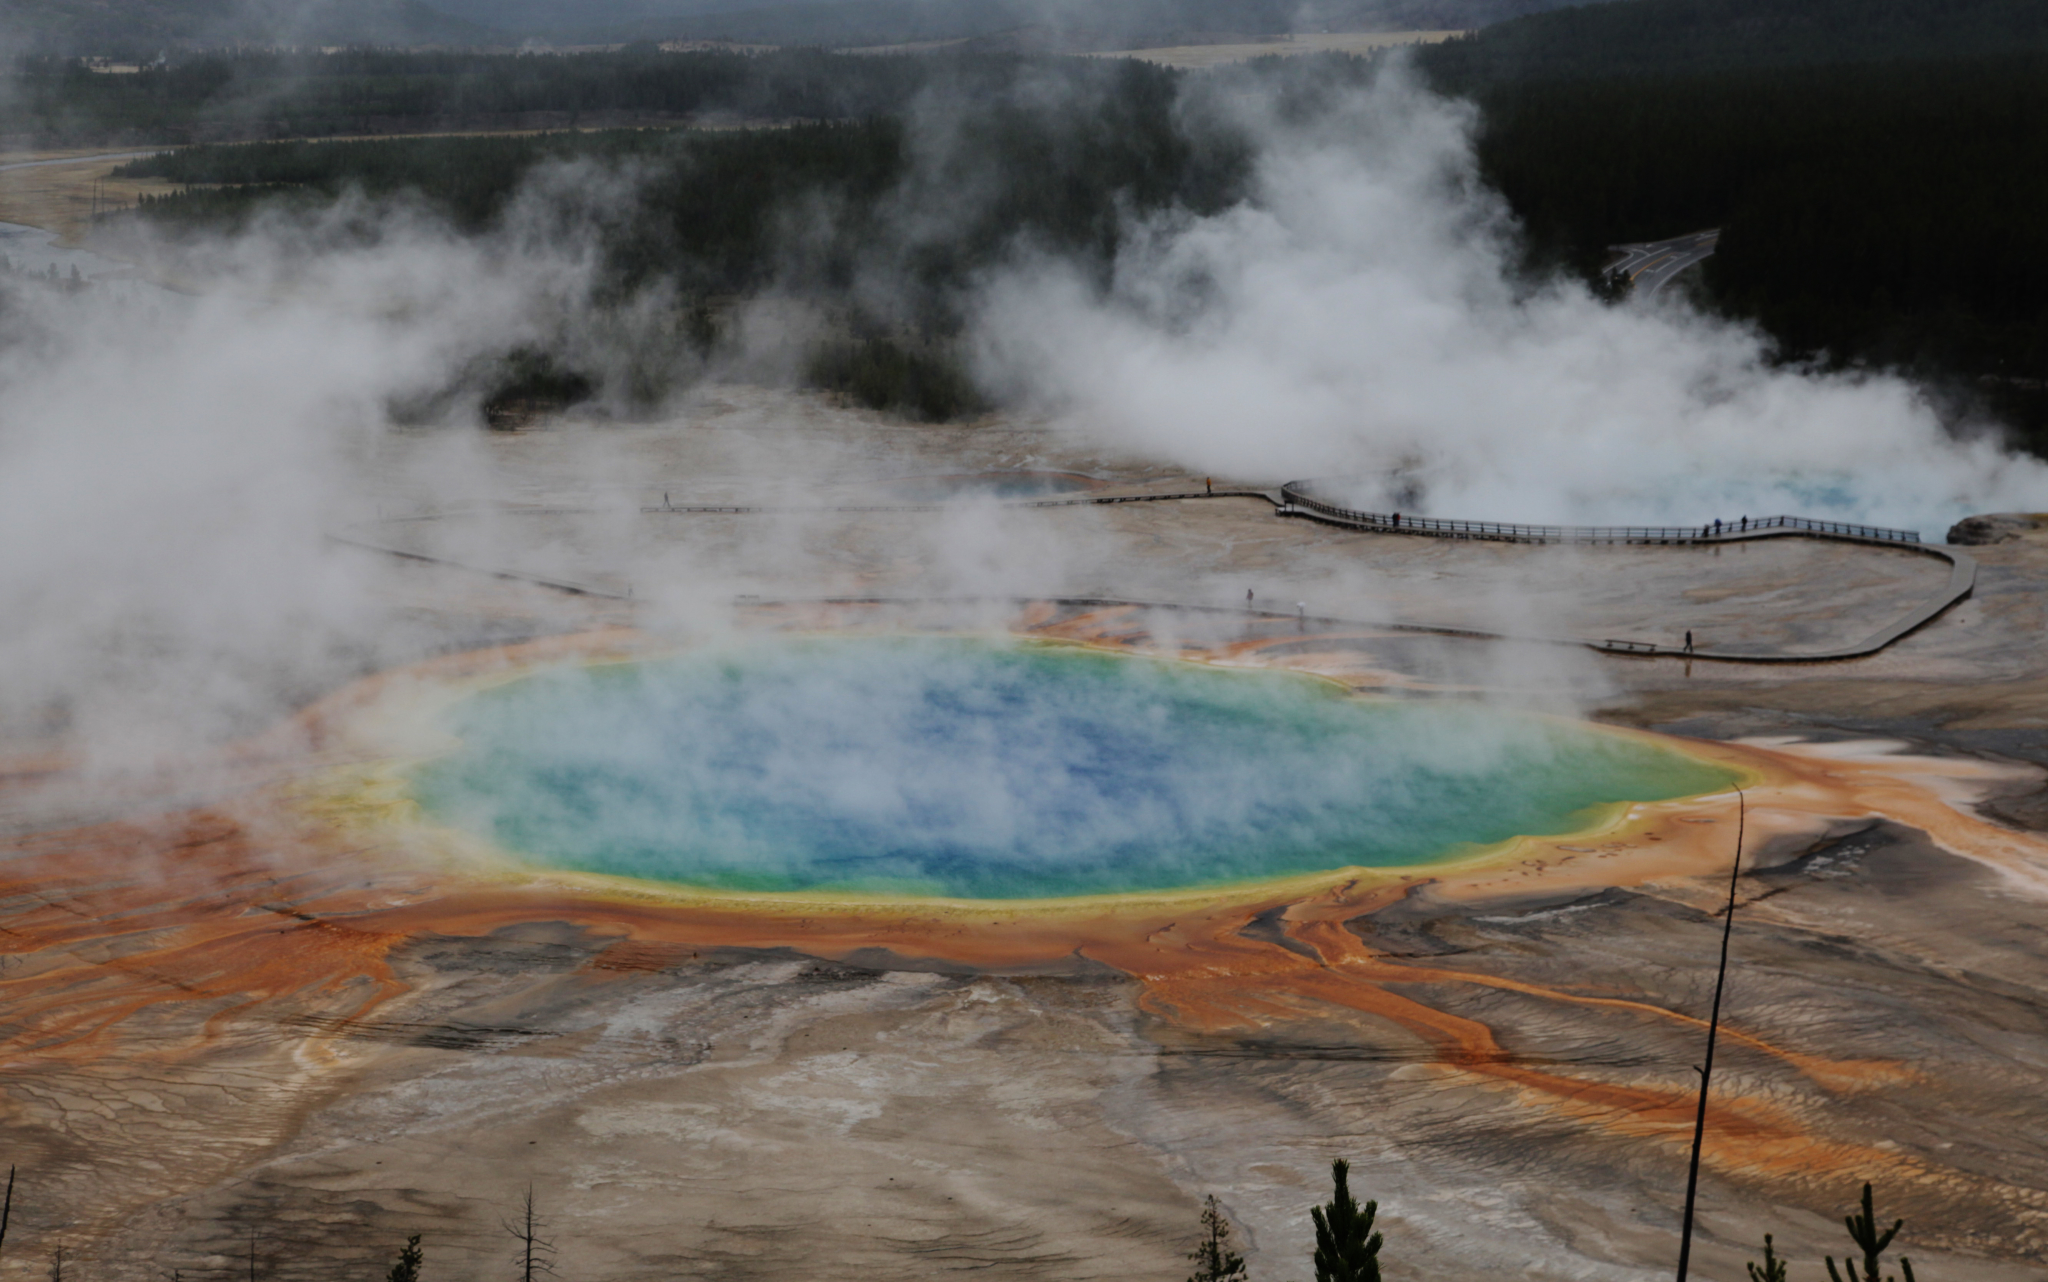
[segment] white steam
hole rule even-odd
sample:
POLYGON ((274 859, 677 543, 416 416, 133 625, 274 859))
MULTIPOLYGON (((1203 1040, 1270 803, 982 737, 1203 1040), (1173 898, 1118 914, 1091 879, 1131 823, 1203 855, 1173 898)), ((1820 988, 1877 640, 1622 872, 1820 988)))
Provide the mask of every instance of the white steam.
MULTIPOLYGON (((498 230, 466 238, 408 208, 349 203, 312 222, 275 222, 182 252, 198 293, 0 285, 0 742, 72 738, 99 760, 139 760, 255 727, 354 674, 462 641, 394 601, 378 560, 327 542, 327 533, 375 519, 378 502, 483 508, 459 560, 559 572, 528 534, 537 519, 495 520, 508 495, 472 431, 447 430, 440 448, 391 449, 390 408, 458 384, 480 362, 523 345, 549 346, 608 376, 667 354, 632 308, 593 302, 598 232, 632 205, 632 174, 560 167, 539 174, 498 230)), ((1518 292, 1512 222, 1473 178, 1468 112, 1390 80, 1308 127, 1263 123, 1257 200, 1212 218, 1159 218, 1139 229, 1105 295, 1058 261, 1013 265, 982 291, 976 331, 987 366, 1014 392, 1057 404, 1087 453, 1252 480, 1360 476, 1363 502, 1416 509, 1412 493, 1373 493, 1396 468, 1434 513, 1534 520, 1695 522, 1785 511, 1935 528, 1960 511, 2048 507, 2048 466, 1948 437, 1908 384, 1889 378, 1814 378, 1767 369, 1755 336, 1681 309, 1605 308, 1566 284, 1518 292)), ((762 423, 753 466, 708 478, 644 463, 628 433, 560 432, 545 454, 565 480, 524 496, 552 504, 609 485, 618 553, 592 577, 640 589, 644 620, 683 627, 745 592, 1061 593, 1208 600, 1213 590, 1132 551, 1098 514, 961 509, 933 519, 842 517, 886 533, 887 552, 851 552, 823 525, 639 517, 639 500, 778 502, 792 460, 808 474, 887 475, 951 469, 941 447, 904 444, 878 464, 819 423, 762 423)), ((769 348, 816 321, 798 308, 753 307, 748 314, 769 348)), ((1044 442, 1011 423, 1021 467, 1044 442)), ((943 430, 903 427, 906 443, 943 430)))
POLYGON ((203 254, 208 288, 192 297, 159 290, 9 290, 0 305, 0 613, 0 731, 66 731, 91 744, 101 763, 150 760, 166 748, 261 725, 340 666, 372 664, 394 635, 390 614, 370 593, 365 559, 327 543, 325 532, 362 515, 364 462, 385 430, 387 402, 433 389, 478 354, 521 341, 577 303, 586 273, 573 257, 502 253, 502 243, 464 241, 425 223, 389 216, 373 248, 337 246, 333 228, 365 212, 356 208, 314 227, 273 227, 203 254))
POLYGON ((1063 409, 1072 429, 1245 478, 1359 477, 1355 501, 1385 511, 1405 506, 1439 516, 1564 523, 1696 525, 1719 516, 1799 514, 1939 531, 1964 512, 2048 507, 2048 464, 2010 454, 1990 439, 1954 440, 1912 385, 1891 376, 1825 377, 1768 368, 1759 335, 1680 306, 1606 308, 1570 282, 1519 292, 1512 224, 1498 197, 1476 181, 1470 109, 1420 92, 1394 72, 1332 114, 1303 127, 1260 118, 1256 200, 1212 217, 1155 219, 1120 257, 1106 295, 1057 263, 1031 261, 1001 276, 988 292, 981 323, 984 365, 1003 386, 1063 409))

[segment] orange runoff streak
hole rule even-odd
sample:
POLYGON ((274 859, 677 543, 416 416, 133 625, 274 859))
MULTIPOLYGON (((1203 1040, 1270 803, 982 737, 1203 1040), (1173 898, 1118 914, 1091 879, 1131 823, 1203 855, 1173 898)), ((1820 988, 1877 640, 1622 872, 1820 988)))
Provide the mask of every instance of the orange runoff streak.
MULTIPOLYGON (((239 817, 209 810, 0 843, 0 933, 22 966, 0 976, 1 1063, 199 1055, 242 1018, 286 1008, 311 1044, 373 1020, 380 1007, 409 990, 392 954, 425 934, 477 937, 520 922, 564 921, 613 943, 586 967, 593 981, 665 967, 702 948, 785 948, 836 959, 874 948, 1001 971, 1043 968, 1079 956, 1122 970, 1142 985, 1142 1008, 1193 1030, 1253 1029, 1329 1009, 1382 1019, 1423 1044, 1440 1068, 1593 1128, 1679 1147, 1689 1139, 1691 1091, 1586 1080, 1516 1061, 1488 1027, 1393 990, 1420 984, 1466 984, 1701 1026, 1703 1021, 1644 1002, 1567 992, 1514 980, 1388 960, 1345 925, 1412 893, 1417 877, 1383 869, 1310 890, 1218 890, 1210 901, 1101 900, 1049 905, 794 902, 790 900, 677 901, 579 884, 456 876, 422 868, 399 843, 357 843, 268 788, 239 817), (204 1012, 181 1043, 129 1033, 140 1013, 186 1003, 204 1012), (1277 908, 1291 948, 1242 934, 1253 918, 1277 908)), ((1687 750, 1757 773, 1752 815, 1762 835, 1814 830, 1822 821, 1883 815, 1926 830, 1948 848, 1996 867, 2025 887, 2048 894, 2040 843, 1966 817, 1898 770, 1758 748, 1696 743, 1687 750)), ((1688 878, 1725 867, 1727 800, 1706 798, 1642 806, 1599 836, 1525 841, 1494 857, 1432 871, 1430 893, 1450 901, 1688 878)), ((324 701, 284 730, 244 749, 244 760, 319 764, 365 759, 346 726, 351 716, 418 683, 464 680, 548 662, 631 656, 644 639, 617 631, 460 656, 373 678, 324 701)), ((1789 1179, 1838 1174, 1880 1162, 1910 1178, 1965 1178, 1898 1155, 1811 1136, 1785 1108, 1751 1096, 1719 1096, 1706 1154, 1717 1168, 1789 1179)), ((1832 1090, 1852 1090, 1909 1075, 1896 1063, 1830 1060, 1729 1032, 1832 1090)), ((1070 634, 1122 638, 1126 613, 1112 609, 1065 621, 1070 634)))

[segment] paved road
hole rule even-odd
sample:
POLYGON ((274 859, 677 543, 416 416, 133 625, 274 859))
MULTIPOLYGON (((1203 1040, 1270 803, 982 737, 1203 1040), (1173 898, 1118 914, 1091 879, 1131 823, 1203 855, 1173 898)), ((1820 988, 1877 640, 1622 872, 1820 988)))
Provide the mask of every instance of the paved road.
POLYGON ((0 164, 0 172, 63 165, 81 164, 99 161, 132 160, 159 154, 164 148, 155 149, 68 156, 32 161, 0 164))
POLYGON ((1605 269, 1610 274, 1624 274, 1634 283, 1634 293, 1645 299, 1652 298, 1680 273, 1712 255, 1718 242, 1719 228, 1657 242, 1615 245, 1608 248, 1622 257, 1605 269))

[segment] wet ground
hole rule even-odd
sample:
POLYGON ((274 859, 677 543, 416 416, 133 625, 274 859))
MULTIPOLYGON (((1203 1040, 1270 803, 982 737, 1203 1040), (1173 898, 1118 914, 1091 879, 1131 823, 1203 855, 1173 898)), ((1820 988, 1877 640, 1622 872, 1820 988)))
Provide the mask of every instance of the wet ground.
MULTIPOLYGON (((21 777, 3 794, 17 834, 0 919, 12 941, 0 978, 8 1066, 0 1082, 22 1178, 3 1273, 41 1276, 54 1246, 93 1278, 243 1270, 253 1234, 259 1276, 308 1279, 381 1270, 417 1231, 435 1276, 491 1276, 515 1249, 501 1223, 531 1185, 565 1277, 1179 1278, 1209 1192, 1245 1232, 1256 1279, 1302 1278, 1330 1157, 1354 1161, 1354 1188, 1381 1201, 1390 1278, 1651 1278, 1670 1269, 1723 883, 1682 870, 1412 888, 1323 923, 1259 914, 1234 925, 1212 975, 1173 978, 1135 953, 981 965, 789 928, 754 946, 555 905, 434 916, 439 873, 376 850, 337 851, 267 809, 278 761, 165 819, 131 797, 123 825, 62 831, 111 799, 21 777), (1295 966, 1276 988, 1233 965, 1295 966)), ((1079 473, 1111 493, 1201 488, 1174 463, 1100 456, 1032 424, 915 427, 751 389, 727 389, 663 426, 390 436, 363 463, 380 480, 352 528, 427 554, 620 592, 616 600, 358 550, 419 654, 622 624, 677 638, 794 624, 778 598, 856 595, 953 599, 895 627, 1017 627, 1016 596, 1102 596, 1224 609, 1039 613, 1028 622, 1111 644, 1243 650, 1409 697, 1479 692, 1707 738, 1900 742, 1932 759, 1899 771, 1949 796, 1977 845, 1868 810, 1761 821, 1739 907, 1695 1272, 1736 1282, 1768 1231, 1809 1278, 1866 1177, 1924 1278, 2036 1278, 2048 1253, 2048 1179, 2036 1116, 2048 1075, 2048 904, 2034 887, 2048 697, 2041 617, 2048 548, 2037 535, 1981 549, 1978 595, 1877 657, 1810 667, 1743 668, 1295 620, 1294 606, 1353 623, 1434 623, 1558 639, 1702 636, 1804 646, 1871 631, 1945 576, 1940 564, 1881 550, 1789 540, 1739 550, 1517 547, 1359 534, 1282 519, 1249 498, 1099 507, 708 515, 641 508, 718 502, 842 508, 912 477, 1024 471, 1079 473)), ((1190 927, 1163 920, 1144 946, 1185 961, 1190 927)), ((1837 749, 1882 774, 1885 747, 1837 749)))

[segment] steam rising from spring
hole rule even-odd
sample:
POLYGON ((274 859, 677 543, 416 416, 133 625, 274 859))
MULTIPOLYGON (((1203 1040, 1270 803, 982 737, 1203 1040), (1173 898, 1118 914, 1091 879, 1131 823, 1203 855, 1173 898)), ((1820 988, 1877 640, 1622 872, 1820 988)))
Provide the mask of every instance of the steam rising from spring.
MULTIPOLYGON (((335 678, 369 665, 405 631, 371 592, 365 561, 325 543, 324 532, 365 511, 365 460, 375 453, 389 401, 443 384, 479 353, 523 340, 577 307, 587 272, 574 255, 466 241, 404 212, 343 208, 316 225, 268 224, 233 242, 203 246, 187 261, 205 267, 206 291, 9 289, 0 304, 0 616, 0 729, 12 735, 66 726, 102 760, 147 760, 182 743, 256 729, 335 678), (369 212, 383 225, 374 247, 349 246, 333 229, 369 212)), ((462 466, 440 480, 453 489, 462 466)))
POLYGON ((1473 845, 1588 826, 1616 804, 1719 791, 1732 776, 1667 748, 1558 721, 1455 704, 1352 699, 1319 680, 1053 647, 928 638, 838 638, 705 651, 645 664, 558 669, 473 696, 448 718, 463 746, 422 768, 415 791, 431 813, 544 864, 741 890, 845 890, 971 898, 1041 898, 1252 881, 1356 865, 1405 866, 1459 855, 1473 845))
MULTIPOLYGON (((1892 377, 1814 377, 1767 368, 1757 336, 1684 309, 1604 308, 1575 285, 1518 283, 1512 220, 1473 176, 1470 109, 1430 97, 1394 74, 1315 121, 1285 124, 1251 99, 1234 104, 1261 145, 1256 199, 1213 217, 1160 218, 1135 229, 1106 293, 1060 261, 1024 257, 985 282, 974 328, 983 369, 1022 403, 1057 406, 1061 425, 1091 451, 1133 449, 1151 461, 1247 480, 1358 476, 1363 504, 1501 519, 1689 523, 1784 511, 1935 528, 1960 511, 2048 507, 2048 467, 1982 440, 1952 440, 1910 385, 1892 377)), ((325 532, 372 513, 391 477, 379 473, 391 406, 455 383, 481 354, 556 341, 595 369, 633 326, 591 301, 593 226, 631 200, 631 175, 557 170, 538 175, 503 227, 483 238, 462 238, 415 209, 351 204, 312 220, 274 219, 187 252, 198 295, 5 288, 0 311, 0 664, 0 738, 62 727, 97 759, 148 759, 198 738, 250 730, 349 676, 448 644, 431 623, 396 611, 375 587, 376 563, 323 542, 325 532)), ((949 536, 961 592, 1008 590, 985 565, 1043 566, 1030 589, 1053 593, 1070 566, 1115 564, 1097 546, 1074 552, 1078 517, 1006 531, 1001 559, 949 536)), ((447 430, 404 484, 418 502, 493 497, 475 432, 447 430)), ((759 588, 696 556, 677 558, 667 601, 704 602, 759 588)), ((587 429, 561 456, 588 477, 631 475, 587 429)), ((786 555, 820 562, 792 525, 786 555)))
POLYGON ((1962 513, 2048 506, 2048 464, 2011 454, 1987 435, 1955 440, 1911 383, 1884 375, 1823 376, 1769 367, 1760 334, 1701 316, 1683 304, 1609 308, 1566 280, 1530 286, 1517 278, 1515 227, 1499 196, 1479 184, 1471 143, 1476 112, 1417 90, 1399 71, 1309 123, 1282 123, 1260 101, 1234 103, 1262 142, 1255 199, 1211 218, 1162 218, 1139 230, 1104 293, 1058 263, 1031 260, 994 282, 982 310, 983 365, 1005 387, 1063 411, 1070 428, 1226 474, 1269 479, 1357 475, 1356 503, 1447 516, 1558 523, 1692 525, 1740 515, 1803 514, 1939 531, 1962 513))

